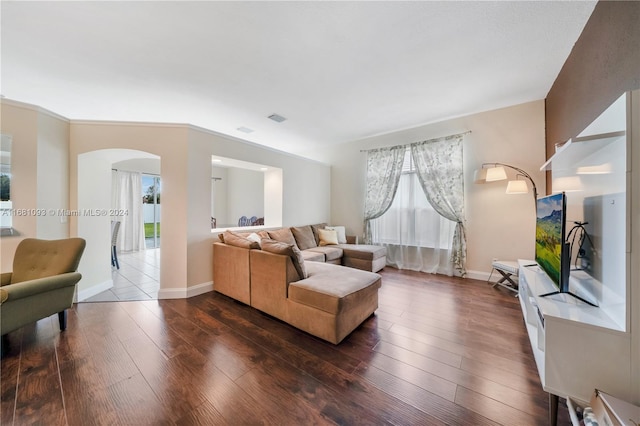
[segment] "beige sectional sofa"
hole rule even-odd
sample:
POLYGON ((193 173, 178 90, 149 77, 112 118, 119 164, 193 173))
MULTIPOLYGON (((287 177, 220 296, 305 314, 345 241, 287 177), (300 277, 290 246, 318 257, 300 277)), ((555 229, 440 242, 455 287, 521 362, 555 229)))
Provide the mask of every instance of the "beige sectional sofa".
POLYGON ((351 244, 318 245, 323 242, 318 238, 318 229, 323 229, 323 224, 306 227, 284 228, 260 232, 259 238, 248 233, 240 234, 227 231, 223 234, 225 242, 215 242, 213 252, 214 290, 247 304, 309 333, 335 344, 341 341, 377 309, 378 301, 378 289, 381 285, 381 276, 370 270, 380 270, 386 260, 386 252, 383 247, 351 244))

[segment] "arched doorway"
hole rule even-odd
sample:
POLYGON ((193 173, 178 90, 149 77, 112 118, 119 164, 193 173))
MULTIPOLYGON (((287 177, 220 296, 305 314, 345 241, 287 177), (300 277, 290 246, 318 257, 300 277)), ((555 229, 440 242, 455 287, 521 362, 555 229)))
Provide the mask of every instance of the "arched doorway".
MULTIPOLYGON (((78 155, 78 235, 88 240, 80 271, 86 278, 78 290, 78 301, 100 301, 147 300, 156 298, 160 287, 160 249, 156 248, 148 254, 145 246, 142 177, 143 173, 160 176, 160 157, 143 151, 124 149, 107 149, 88 152, 78 155), (117 268, 114 264, 112 254, 112 228, 116 221, 120 226, 116 246, 117 268), (111 264, 106 263, 107 255, 106 251, 110 252, 111 264)), ((152 215, 153 225, 159 231, 160 217, 159 211, 152 215)))

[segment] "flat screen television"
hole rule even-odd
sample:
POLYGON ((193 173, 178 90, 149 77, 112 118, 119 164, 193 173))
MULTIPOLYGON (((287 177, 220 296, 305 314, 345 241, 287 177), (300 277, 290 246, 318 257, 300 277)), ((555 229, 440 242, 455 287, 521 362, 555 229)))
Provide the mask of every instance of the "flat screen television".
POLYGON ((566 230, 566 193, 559 193, 539 198, 536 205, 536 233, 535 260, 538 265, 549 277, 556 287, 556 291, 540 295, 543 297, 558 294, 568 294, 592 306, 594 304, 574 294, 569 291, 569 282, 571 261, 570 244, 565 240, 566 230))

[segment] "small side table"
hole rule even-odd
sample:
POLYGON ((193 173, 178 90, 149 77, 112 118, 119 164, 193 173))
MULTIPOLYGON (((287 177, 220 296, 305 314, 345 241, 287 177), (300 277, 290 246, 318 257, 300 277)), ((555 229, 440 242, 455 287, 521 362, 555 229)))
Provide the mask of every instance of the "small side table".
POLYGON ((512 277, 517 277, 519 269, 516 261, 496 260, 492 262, 492 270, 488 280, 489 283, 494 270, 499 272, 502 276, 499 281, 493 283, 493 287, 498 285, 516 293, 516 298, 518 293, 518 284, 514 281, 512 277))

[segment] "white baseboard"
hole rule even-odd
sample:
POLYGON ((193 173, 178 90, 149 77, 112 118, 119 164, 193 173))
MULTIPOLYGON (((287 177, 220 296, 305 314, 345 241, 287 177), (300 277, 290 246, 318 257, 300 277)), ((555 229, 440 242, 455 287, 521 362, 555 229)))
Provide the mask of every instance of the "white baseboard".
POLYGON ((165 289, 161 288, 158 293, 158 299, 181 299, 193 297, 202 294, 213 291, 213 280, 208 282, 202 283, 197 285, 186 288, 171 288, 165 289))
POLYGON ((94 296, 104 291, 111 289, 113 286, 113 280, 108 280, 101 283, 95 285, 81 291, 77 291, 77 301, 82 301, 94 296))
MULTIPOLYGON (((480 271, 467 271, 467 274, 466 278, 470 278, 487 282, 490 278, 492 282, 497 282, 502 276, 497 272, 495 270, 492 276, 490 272, 480 271)), ((517 282, 518 276, 511 276, 517 282)))
MULTIPOLYGON (((466 278, 474 279, 483 281, 487 281, 488 280, 490 276, 490 272, 481 271, 477 271, 467 270, 467 273, 466 278)), ((495 273, 494 276, 496 275, 495 273)))

